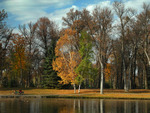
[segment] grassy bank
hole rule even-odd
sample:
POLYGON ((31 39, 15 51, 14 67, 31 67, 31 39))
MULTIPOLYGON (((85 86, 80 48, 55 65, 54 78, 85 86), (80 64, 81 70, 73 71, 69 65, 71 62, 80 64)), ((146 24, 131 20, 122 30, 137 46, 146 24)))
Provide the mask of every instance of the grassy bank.
MULTIPOLYGON (((26 97, 37 95, 37 96, 41 96, 43 98, 55 98, 53 97, 59 98, 57 97, 62 98, 106 98, 123 99, 150 99, 150 90, 141 89, 131 90, 128 92, 124 92, 124 90, 118 90, 106 89, 105 88, 104 93, 102 96, 99 92, 99 89, 82 89, 80 94, 76 93, 77 94, 72 93, 75 91, 71 90, 66 90, 62 89, 64 90, 50 89, 24 89, 23 92, 24 90, 24 95, 22 96, 26 97)), ((0 89, 0 93, 1 97, 3 94, 3 96, 8 95, 15 96, 17 96, 12 93, 14 89, 0 89)))

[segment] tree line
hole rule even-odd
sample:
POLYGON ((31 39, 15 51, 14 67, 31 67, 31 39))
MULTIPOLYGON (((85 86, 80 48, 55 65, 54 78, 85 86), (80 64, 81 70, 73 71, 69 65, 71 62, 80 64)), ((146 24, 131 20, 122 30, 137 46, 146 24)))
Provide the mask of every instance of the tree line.
POLYGON ((42 17, 37 20, 37 22, 23 25, 19 25, 20 34, 15 34, 11 32, 14 30, 8 27, 5 21, 7 14, 4 9, 0 11, 0 87, 26 87, 49 88, 68 88, 73 87, 75 92, 77 87, 79 92, 81 87, 84 88, 100 88, 100 92, 103 93, 103 88, 123 89, 127 92, 129 89, 142 88, 148 89, 150 86, 150 4, 143 3, 142 10, 141 12, 136 12, 136 9, 129 8, 120 2, 113 2, 113 8, 107 7, 96 6, 92 13, 86 9, 80 10, 71 9, 62 20, 65 27, 60 30, 54 21, 52 21, 46 17, 42 17))

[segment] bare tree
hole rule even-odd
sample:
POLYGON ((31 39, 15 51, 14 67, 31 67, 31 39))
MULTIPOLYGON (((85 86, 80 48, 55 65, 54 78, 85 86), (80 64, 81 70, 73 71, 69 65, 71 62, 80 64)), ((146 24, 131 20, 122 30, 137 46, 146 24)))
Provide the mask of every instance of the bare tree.
POLYGON ((126 37, 127 29, 129 25, 129 23, 132 19, 132 18, 134 15, 134 10, 130 8, 125 8, 124 4, 120 2, 114 2, 113 7, 117 16, 118 16, 119 22, 117 26, 119 33, 119 34, 121 41, 121 46, 122 44, 121 51, 121 55, 122 59, 121 68, 122 69, 121 72, 121 77, 123 74, 124 80, 124 87, 125 91, 128 91, 127 83, 127 79, 126 68, 127 70, 126 65, 126 63, 124 55, 125 53, 125 41, 126 37))
POLYGON ((99 67, 98 67, 101 73, 99 73, 101 78, 100 81, 101 79, 100 86, 100 93, 103 94, 104 75, 104 70, 106 66, 106 64, 108 61, 108 60, 110 53, 110 44, 111 46, 110 39, 110 33, 112 29, 112 25, 113 15, 110 9, 106 7, 106 8, 101 9, 100 7, 96 7, 93 12, 93 16, 95 28, 94 30, 95 30, 93 35, 96 35, 94 36, 96 45, 98 62, 99 63, 99 67))
POLYGON ((7 17, 7 12, 6 14, 5 10, 1 10, 0 13, 0 85, 1 87, 1 82, 3 75, 4 66, 5 62, 5 58, 7 50, 8 45, 12 34, 12 29, 8 29, 5 22, 4 21, 7 17))
POLYGON ((56 25, 53 21, 50 21, 47 17, 43 17, 41 18, 37 21, 35 25, 36 27, 36 38, 37 36, 39 41, 37 41, 38 44, 41 49, 42 51, 43 49, 44 57, 46 57, 48 56, 48 48, 51 43, 52 40, 57 40, 59 36, 59 32, 56 25))
POLYGON ((149 77, 150 76, 148 72, 150 71, 150 4, 146 5, 144 2, 143 6, 143 10, 137 17, 136 28, 138 28, 138 33, 141 40, 141 44, 140 45, 141 51, 139 51, 139 53, 142 57, 142 53, 144 55, 145 59, 141 60, 144 62, 144 65, 145 69, 144 67, 145 72, 146 72, 148 73, 144 75, 145 77, 145 87, 147 90, 148 86, 147 82, 147 77, 149 77))
POLYGON ((31 82, 32 74, 34 70, 33 69, 34 58, 35 54, 39 54, 36 52, 38 52, 37 48, 38 48, 36 44, 35 37, 35 33, 36 29, 35 25, 30 22, 27 26, 25 25, 21 26, 20 24, 19 29, 21 33, 25 38, 26 43, 26 47, 28 60, 28 72, 27 83, 27 87, 30 87, 31 82))

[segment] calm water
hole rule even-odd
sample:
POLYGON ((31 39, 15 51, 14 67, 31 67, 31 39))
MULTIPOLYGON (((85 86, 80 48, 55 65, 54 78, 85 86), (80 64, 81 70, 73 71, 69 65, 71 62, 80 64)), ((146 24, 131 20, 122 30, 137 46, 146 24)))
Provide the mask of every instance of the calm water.
POLYGON ((35 99, 0 99, 0 113, 150 113, 150 100, 120 100, 102 99, 54 99, 43 99, 37 98, 35 99))

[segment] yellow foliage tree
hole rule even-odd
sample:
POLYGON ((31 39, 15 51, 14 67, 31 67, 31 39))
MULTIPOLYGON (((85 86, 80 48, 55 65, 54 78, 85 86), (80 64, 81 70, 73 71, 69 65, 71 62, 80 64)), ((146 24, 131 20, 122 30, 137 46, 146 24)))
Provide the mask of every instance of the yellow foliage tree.
POLYGON ((74 94, 76 91, 75 86, 76 82, 75 77, 76 79, 77 75, 75 72, 75 69, 79 64, 81 60, 81 58, 78 51, 78 38, 75 30, 69 29, 68 29, 64 31, 63 35, 58 41, 56 45, 55 52, 55 53, 57 57, 53 63, 53 68, 56 72, 57 71, 58 76, 60 76, 62 80, 61 82, 60 80, 61 83, 66 84, 71 83, 74 87, 74 94))

